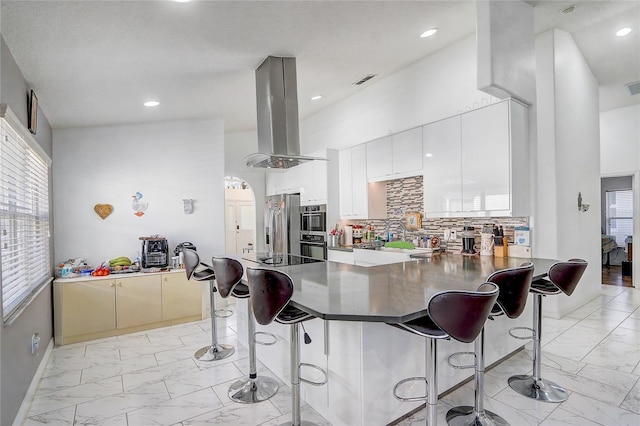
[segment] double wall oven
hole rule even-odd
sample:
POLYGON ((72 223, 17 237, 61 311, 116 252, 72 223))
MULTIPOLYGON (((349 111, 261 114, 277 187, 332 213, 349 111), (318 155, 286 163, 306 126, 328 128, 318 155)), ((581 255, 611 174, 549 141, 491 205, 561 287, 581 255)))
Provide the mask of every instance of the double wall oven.
POLYGON ((326 218, 326 205, 313 205, 311 206, 304 206, 300 207, 300 223, 301 227, 300 238, 300 252, 302 256, 326 260, 327 258, 327 252, 326 233, 327 229, 326 218))

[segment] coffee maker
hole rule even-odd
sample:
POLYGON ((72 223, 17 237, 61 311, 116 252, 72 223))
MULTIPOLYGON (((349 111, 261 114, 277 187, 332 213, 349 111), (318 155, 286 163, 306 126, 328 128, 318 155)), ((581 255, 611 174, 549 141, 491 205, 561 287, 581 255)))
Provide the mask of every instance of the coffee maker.
POLYGON ((475 237, 474 232, 475 228, 472 226, 463 226, 462 237, 463 246, 462 253, 472 255, 476 254, 475 247, 475 237))
POLYGON ((142 249, 141 268, 167 268, 169 260, 168 251, 168 243, 165 237, 158 236, 153 236, 149 237, 139 237, 142 242, 142 249))

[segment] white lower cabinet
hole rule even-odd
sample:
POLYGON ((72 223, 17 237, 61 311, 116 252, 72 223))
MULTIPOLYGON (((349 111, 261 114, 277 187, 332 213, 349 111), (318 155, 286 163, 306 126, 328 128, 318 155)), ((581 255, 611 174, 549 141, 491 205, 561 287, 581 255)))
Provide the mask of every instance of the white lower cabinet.
POLYGON ((54 281, 54 324, 55 344, 61 345, 121 334, 183 322, 196 320, 202 318, 202 283, 188 281, 183 270, 173 273, 143 274, 133 274, 125 277, 114 275, 83 280, 71 279, 59 279, 54 281))
POLYGON ((347 251, 327 249, 327 253, 328 261, 350 264, 354 264, 354 255, 353 251, 347 251))

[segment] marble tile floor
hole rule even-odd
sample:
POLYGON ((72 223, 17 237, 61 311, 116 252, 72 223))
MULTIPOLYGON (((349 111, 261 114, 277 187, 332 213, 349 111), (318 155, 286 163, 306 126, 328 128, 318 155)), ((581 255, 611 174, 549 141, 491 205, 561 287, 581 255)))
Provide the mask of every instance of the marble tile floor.
MULTIPOLYGON (((499 414, 513 426, 526 425, 557 426, 562 425, 591 426, 640 425, 640 291, 633 288, 603 285, 601 295, 559 320, 543 318, 542 377, 562 385, 569 393, 568 400, 559 404, 543 403, 519 395, 508 386, 507 381, 512 374, 532 374, 532 353, 530 344, 509 359, 485 373, 485 408, 499 414)), ((471 382, 439 400, 438 411, 438 424, 446 425, 445 415, 450 408, 460 405, 472 405, 474 400, 474 386, 471 382)), ((421 411, 396 424, 400 426, 425 425, 425 410, 421 411)))
MULTIPOLYGON (((248 351, 236 341, 236 315, 218 322, 221 342, 234 345, 237 351, 229 358, 213 363, 198 362, 192 357, 196 349, 210 344, 210 321, 207 320, 55 348, 52 352, 23 425, 115 425, 122 426, 218 424, 223 425, 274 425, 291 420, 290 387, 283 382, 276 396, 260 404, 240 404, 230 401, 226 392, 230 384, 248 371, 248 351)), ((532 366, 530 346, 485 374, 485 408, 501 414, 511 425, 640 425, 640 290, 625 287, 603 286, 601 295, 560 320, 545 318, 543 326, 543 376, 564 386, 569 391, 570 399, 560 404, 539 403, 514 393, 507 385, 509 375, 531 373, 532 366)), ((445 415, 452 406, 473 404, 473 382, 439 400, 439 424, 446 424, 445 415)), ((323 425, 330 425, 309 406, 303 404, 302 417, 323 425)), ((425 424, 423 410, 397 423, 402 426, 425 424)), ((259 374, 270 374, 265 367, 259 364, 259 374)))

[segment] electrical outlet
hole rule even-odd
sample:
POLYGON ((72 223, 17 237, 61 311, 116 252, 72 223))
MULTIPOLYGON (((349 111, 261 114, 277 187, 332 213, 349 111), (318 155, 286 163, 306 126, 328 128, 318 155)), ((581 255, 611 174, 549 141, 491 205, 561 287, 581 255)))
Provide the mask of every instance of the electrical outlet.
POLYGON ((34 333, 32 336, 31 345, 31 351, 32 355, 37 353, 39 348, 40 338, 38 333, 34 333))
POLYGON ((445 229, 444 234, 444 240, 447 241, 452 241, 456 240, 457 235, 456 230, 450 229, 445 229))

